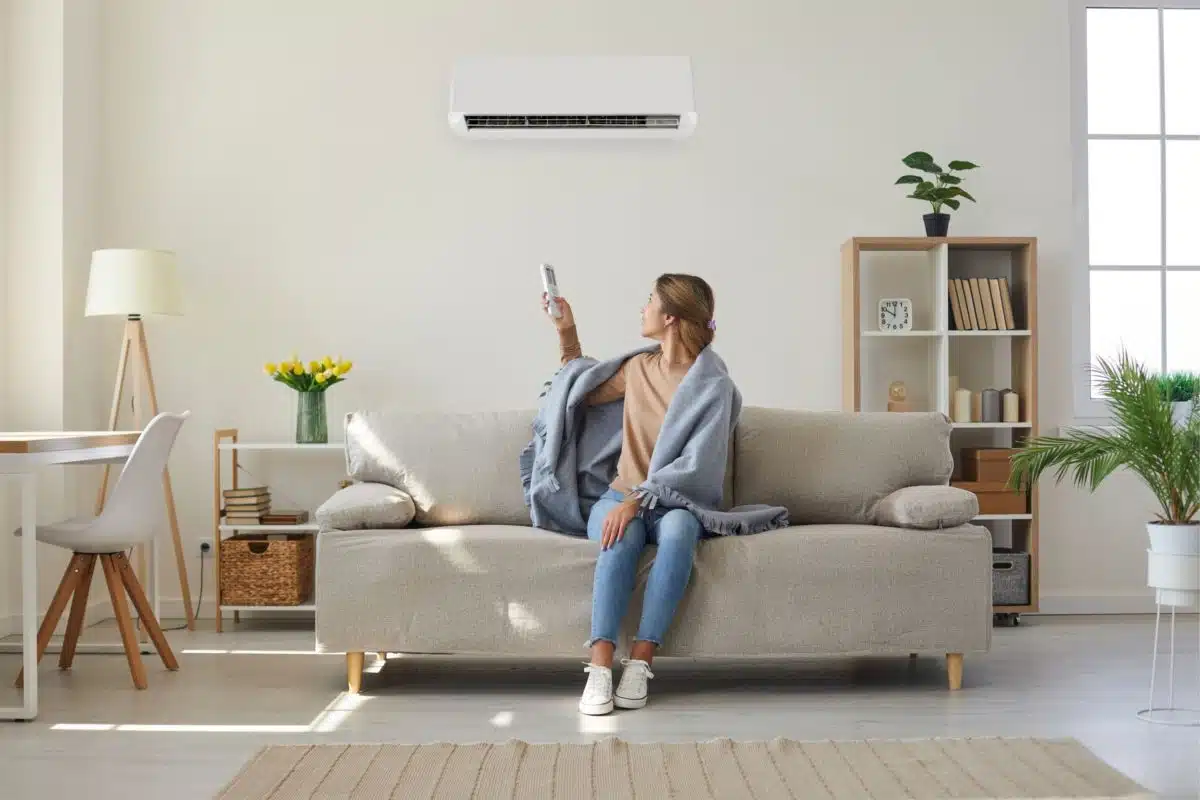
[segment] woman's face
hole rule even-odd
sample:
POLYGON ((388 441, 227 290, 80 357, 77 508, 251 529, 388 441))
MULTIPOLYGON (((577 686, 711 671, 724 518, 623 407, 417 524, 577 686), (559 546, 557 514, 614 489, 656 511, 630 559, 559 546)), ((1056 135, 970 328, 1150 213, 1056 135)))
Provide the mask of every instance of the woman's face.
POLYGON ((642 310, 642 337, 658 340, 662 340, 670 323, 675 319, 663 312, 661 300, 656 291, 652 291, 645 306, 642 310))

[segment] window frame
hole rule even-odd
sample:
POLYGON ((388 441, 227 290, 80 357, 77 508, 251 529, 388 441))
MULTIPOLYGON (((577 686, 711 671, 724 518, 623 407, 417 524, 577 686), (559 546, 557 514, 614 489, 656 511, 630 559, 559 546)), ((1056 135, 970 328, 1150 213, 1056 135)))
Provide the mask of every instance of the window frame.
MULTIPOLYGON (((1078 420, 1107 420, 1110 416, 1105 401, 1091 397, 1091 379, 1087 368, 1091 361, 1091 334, 1088 163, 1087 72, 1087 12, 1089 8, 1189 10, 1200 10, 1200 0, 1071 0, 1069 11, 1070 95, 1070 127, 1072 162, 1073 226, 1071 243, 1074 304, 1072 340, 1072 385, 1075 415, 1078 420)), ((1155 140, 1164 143, 1170 140, 1200 140, 1200 135, 1167 135, 1165 127, 1165 86, 1162 24, 1159 26, 1159 98, 1160 130, 1159 134, 1098 134, 1097 139, 1155 140)), ((1106 266, 1101 269, 1117 271, 1152 271, 1161 273, 1162 343, 1164 355, 1167 347, 1166 276, 1167 270, 1198 271, 1200 265, 1173 267, 1166 265, 1165 222, 1162 227, 1162 264, 1155 266, 1106 266)), ((1166 160, 1164 151, 1160 166, 1161 215, 1166 218, 1166 160)))

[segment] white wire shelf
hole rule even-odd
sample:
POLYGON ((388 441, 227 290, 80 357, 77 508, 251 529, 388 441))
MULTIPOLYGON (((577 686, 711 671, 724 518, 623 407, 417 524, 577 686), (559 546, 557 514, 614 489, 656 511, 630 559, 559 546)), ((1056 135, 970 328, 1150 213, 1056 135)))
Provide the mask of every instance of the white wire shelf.
POLYGON ((866 338, 911 338, 934 337, 942 335, 942 332, 934 330, 885 331, 875 330, 866 330, 860 334, 866 338))
POLYGON ((1015 429, 1030 428, 1032 423, 1026 422, 953 422, 951 424, 953 429, 1015 429))
POLYGON ((279 606, 255 605, 230 605, 222 604, 220 607, 222 611, 252 612, 255 611, 293 611, 300 612, 304 611, 311 612, 316 611, 316 604, 311 602, 299 605, 279 606))
POLYGON ((303 451, 344 450, 344 443, 338 442, 333 442, 314 444, 300 444, 293 442, 221 442, 218 446, 220 451, 241 450, 274 451, 278 450, 303 451))
POLYGON ((219 529, 223 532, 232 532, 236 531, 269 533, 274 532, 280 533, 295 532, 316 532, 320 529, 316 523, 304 523, 292 525, 255 525, 251 524, 239 525, 220 524, 219 529))

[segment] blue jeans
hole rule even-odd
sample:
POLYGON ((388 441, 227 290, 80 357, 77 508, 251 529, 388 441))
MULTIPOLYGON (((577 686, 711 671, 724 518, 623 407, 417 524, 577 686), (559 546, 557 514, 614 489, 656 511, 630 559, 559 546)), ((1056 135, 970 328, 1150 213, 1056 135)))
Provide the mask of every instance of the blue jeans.
MULTIPOLYGON (((656 544, 658 548, 648 579, 641 618, 636 639, 660 645, 689 581, 695 550, 703 532, 700 522, 686 509, 659 509, 641 511, 629 524, 622 538, 606 550, 600 552, 595 571, 590 645, 599 639, 616 644, 621 622, 624 618, 633 589, 640 555, 647 544, 656 544)), ((601 541, 604 517, 622 500, 622 494, 610 489, 594 506, 587 521, 589 540, 601 541)))

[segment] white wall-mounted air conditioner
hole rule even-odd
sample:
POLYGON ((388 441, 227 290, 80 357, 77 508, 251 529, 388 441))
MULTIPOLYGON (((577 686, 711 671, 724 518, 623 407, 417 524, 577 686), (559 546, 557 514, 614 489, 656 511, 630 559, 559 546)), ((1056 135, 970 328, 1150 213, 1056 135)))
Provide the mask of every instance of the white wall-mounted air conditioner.
POLYGON ((690 58, 670 56, 533 56, 525 57, 477 57, 460 59, 455 66, 448 118, 451 129, 467 138, 680 138, 690 135, 697 124, 690 58))

